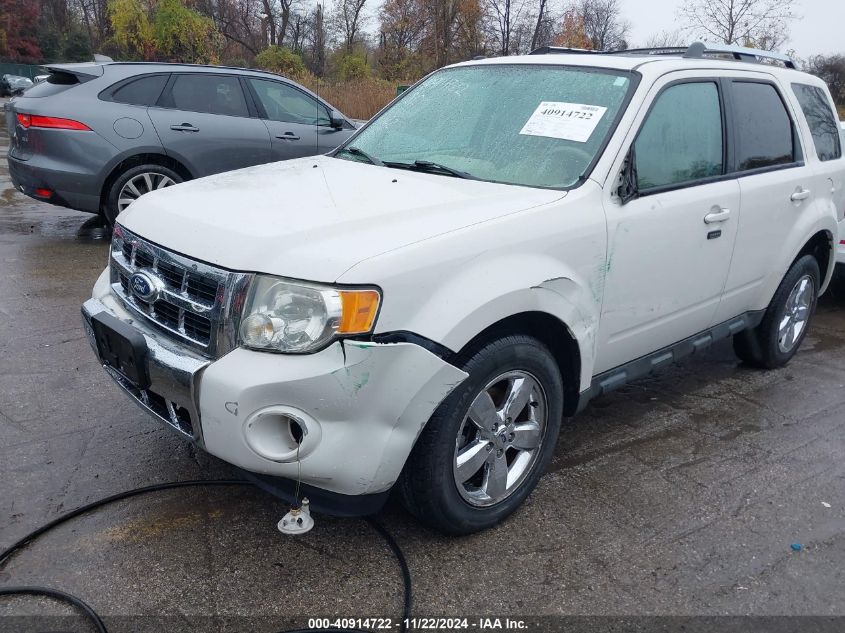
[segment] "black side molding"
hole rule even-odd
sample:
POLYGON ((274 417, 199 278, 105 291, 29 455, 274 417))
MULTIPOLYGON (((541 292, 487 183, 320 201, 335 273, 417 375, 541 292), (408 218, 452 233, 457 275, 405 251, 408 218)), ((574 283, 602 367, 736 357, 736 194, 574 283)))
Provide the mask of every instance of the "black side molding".
POLYGON ((748 312, 674 344, 615 368, 594 376, 590 388, 580 393, 576 412, 581 413, 593 398, 612 391, 638 379, 643 378, 664 367, 708 348, 715 342, 732 336, 744 330, 753 328, 761 323, 766 310, 748 312))
POLYGON ((409 331, 400 330, 376 334, 372 338, 373 342, 385 344, 394 343, 411 343, 422 347, 442 359, 447 361, 455 354, 449 348, 429 339, 409 331))

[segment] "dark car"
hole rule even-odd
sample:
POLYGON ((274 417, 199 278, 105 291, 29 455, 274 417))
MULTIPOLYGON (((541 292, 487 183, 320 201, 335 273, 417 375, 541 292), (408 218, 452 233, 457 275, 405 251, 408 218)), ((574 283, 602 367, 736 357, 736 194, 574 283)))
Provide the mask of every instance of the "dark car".
POLYGON ((9 74, 4 74, 0 79, 0 97, 7 97, 22 94, 24 90, 32 86, 34 82, 30 79, 26 77, 9 74))
POLYGON ((49 66, 50 76, 7 105, 6 119, 12 142, 8 158, 12 181, 23 193, 40 200, 92 213, 101 213, 109 224, 134 200, 145 193, 191 179, 258 164, 324 153, 336 148, 355 131, 355 124, 306 88, 273 73, 234 68, 153 63, 92 63, 49 66))

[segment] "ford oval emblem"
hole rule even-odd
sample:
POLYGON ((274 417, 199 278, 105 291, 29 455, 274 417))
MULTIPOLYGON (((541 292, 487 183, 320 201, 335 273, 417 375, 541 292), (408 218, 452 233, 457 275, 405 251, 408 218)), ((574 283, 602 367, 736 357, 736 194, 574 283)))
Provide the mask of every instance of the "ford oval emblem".
POLYGON ((158 296, 160 288, 163 284, 156 278, 146 272, 136 272, 130 277, 129 286, 133 295, 145 302, 152 303, 158 296))

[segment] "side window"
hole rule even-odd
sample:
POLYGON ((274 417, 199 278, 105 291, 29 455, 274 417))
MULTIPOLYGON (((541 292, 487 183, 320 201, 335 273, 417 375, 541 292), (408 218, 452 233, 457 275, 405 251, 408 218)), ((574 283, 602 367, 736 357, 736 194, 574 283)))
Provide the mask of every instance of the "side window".
POLYGON ((822 161, 837 159, 842 156, 839 124, 833 114, 830 102, 823 90, 816 86, 794 83, 792 86, 811 131, 818 158, 822 161))
POLYGON ((788 164, 795 162, 797 153, 791 120, 781 98, 773 85, 765 83, 735 81, 732 85, 733 109, 735 117, 735 130, 737 142, 737 170, 743 171, 788 164))
POLYGON ((249 115, 244 95, 239 80, 235 77, 208 73, 210 74, 189 74, 177 75, 169 94, 164 97, 163 106, 183 110, 223 115, 247 117, 249 115))
POLYGON ((169 75, 164 74, 162 75, 149 75, 134 80, 121 86, 111 96, 112 101, 128 104, 149 106, 153 105, 157 102, 166 83, 169 75))
POLYGON ((300 90, 281 82, 252 78, 247 79, 255 91, 269 120, 282 122, 328 126, 330 122, 327 109, 316 100, 300 90))
POLYGON ((680 83, 668 88, 658 96, 634 143, 634 153, 638 187, 640 191, 694 181, 722 174, 724 170, 723 151, 723 130, 720 100, 717 84, 713 82, 680 83))

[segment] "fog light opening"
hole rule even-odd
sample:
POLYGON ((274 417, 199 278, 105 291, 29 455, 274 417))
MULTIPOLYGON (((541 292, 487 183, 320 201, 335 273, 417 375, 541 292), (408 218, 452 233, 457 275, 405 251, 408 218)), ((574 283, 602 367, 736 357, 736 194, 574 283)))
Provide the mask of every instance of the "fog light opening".
POLYGON ((298 421, 292 418, 288 418, 289 422, 289 431, 291 435, 293 441, 297 446, 301 444, 303 439, 306 432, 303 428, 298 421))
POLYGON ((308 455, 320 441, 321 436, 319 424, 305 413, 284 405, 278 405, 265 408, 248 417, 243 428, 244 438, 249 448, 263 458, 278 462, 293 462, 308 455))

